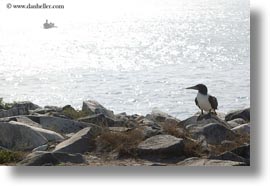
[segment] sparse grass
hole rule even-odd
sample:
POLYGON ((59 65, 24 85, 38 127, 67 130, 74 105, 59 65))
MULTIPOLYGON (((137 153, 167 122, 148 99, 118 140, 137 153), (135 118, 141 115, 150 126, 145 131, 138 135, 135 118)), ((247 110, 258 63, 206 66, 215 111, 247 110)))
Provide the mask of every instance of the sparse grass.
POLYGON ((105 129, 97 139, 96 141, 97 145, 100 149, 98 149, 99 151, 104 152, 109 152, 114 151, 119 152, 120 157, 121 156, 136 156, 135 149, 140 142, 144 139, 143 133, 139 130, 135 130, 124 132, 113 132, 105 129))
POLYGON ((184 143, 185 145, 184 152, 185 156, 190 157, 201 157, 205 155, 206 155, 206 153, 203 149, 200 143, 200 142, 197 141, 189 138, 186 138, 184 143))
POLYGON ((63 111, 62 111, 64 115, 71 118, 72 119, 76 119, 88 116, 88 113, 84 112, 85 111, 76 110, 70 106, 68 107, 63 108, 63 111))
POLYGON ((184 128, 182 128, 178 127, 176 123, 164 123, 161 125, 163 130, 165 134, 168 134, 174 136, 178 138, 182 138, 184 139, 189 136, 188 135, 188 134, 184 128))
POLYGON ((0 150, 0 164, 2 164, 15 163, 20 161, 24 158, 25 154, 22 152, 11 151, 5 150, 0 150))
POLYGON ((247 143, 250 144, 250 136, 240 136, 240 135, 235 139, 237 140, 234 140, 232 144, 228 145, 224 146, 226 145, 213 145, 209 146, 211 150, 211 153, 214 155, 218 155, 223 153, 227 151, 230 151, 234 149, 247 143))

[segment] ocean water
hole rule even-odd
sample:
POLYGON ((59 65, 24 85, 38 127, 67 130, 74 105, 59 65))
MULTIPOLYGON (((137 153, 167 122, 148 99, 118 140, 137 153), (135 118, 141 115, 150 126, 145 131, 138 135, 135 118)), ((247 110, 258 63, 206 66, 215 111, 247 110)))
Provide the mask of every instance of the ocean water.
MULTIPOLYGON (((42 106, 49 105, 63 106, 69 104, 77 108, 81 107, 83 100, 91 99, 96 100, 116 113, 123 112, 130 114, 146 114, 157 108, 181 119, 189 116, 198 111, 193 100, 198 92, 184 89, 202 82, 208 86, 209 93, 217 97, 219 104, 219 112, 225 112, 250 106, 250 57, 249 2, 245 0, 160 0, 152 1, 134 1, 130 4, 123 1, 113 1, 111 8, 101 3, 92 5, 90 10, 83 9, 71 15, 72 9, 67 4, 63 10, 55 12, 35 10, 6 10, 1 12, 0 21, 8 26, 0 26, 0 95, 6 102, 28 100, 42 106), (46 30, 42 28, 42 24, 49 16, 49 21, 53 21, 59 27, 46 30), (7 19, 3 19, 3 15, 11 16, 7 19), (29 15, 24 14, 28 11, 29 15)), ((76 7, 80 10, 80 6, 76 7)))

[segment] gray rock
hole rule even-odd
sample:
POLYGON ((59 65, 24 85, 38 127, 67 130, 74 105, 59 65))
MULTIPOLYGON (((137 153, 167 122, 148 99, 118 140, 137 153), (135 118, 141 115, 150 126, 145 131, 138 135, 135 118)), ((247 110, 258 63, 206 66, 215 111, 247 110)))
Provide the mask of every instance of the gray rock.
MULTIPOLYGON (((65 138, 63 136, 53 131, 44 129, 42 128, 31 126, 29 126, 31 129, 35 131, 40 133, 42 135, 49 141, 53 142, 57 141, 61 141, 65 138)), ((12 121, 8 123, 22 125, 26 125, 26 124, 18 122, 12 121)))
POLYGON ((62 108, 58 107, 51 106, 47 106, 43 108, 38 108, 34 110, 32 110, 31 109, 30 114, 43 114, 55 112, 61 112, 62 110, 62 108))
POLYGON ((87 100, 89 101, 85 101, 83 102, 82 111, 83 111, 87 113, 89 113, 89 115, 99 114, 103 114, 108 117, 113 118, 114 118, 114 114, 113 111, 107 109, 99 103, 97 101, 91 100, 87 100))
POLYGON ((180 122, 180 120, 177 120, 179 119, 172 117, 174 116, 171 116, 166 113, 156 109, 154 109, 151 114, 147 114, 146 117, 147 119, 158 122, 166 122, 164 121, 170 119, 174 120, 178 122, 180 122))
POLYGON ((31 102, 17 102, 19 103, 15 103, 12 108, 8 110, 4 110, 0 111, 0 118, 5 117, 16 116, 21 115, 25 115, 29 114, 30 109, 31 110, 34 110, 38 108, 40 108, 40 107, 36 105, 31 102))
POLYGON ((142 132, 145 139, 156 135, 162 134, 162 130, 154 127, 148 126, 142 126, 138 128, 142 131, 142 132))
POLYGON ((32 126, 42 128, 42 126, 40 124, 33 121, 27 117, 25 116, 15 116, 15 121, 26 124, 30 126, 32 126))
POLYGON ((211 114, 212 115, 207 114, 206 115, 200 116, 193 116, 184 120, 180 122, 180 124, 182 127, 189 128, 201 126, 201 127, 208 124, 213 123, 217 123, 224 126, 228 128, 232 128, 227 123, 219 118, 215 115, 211 114))
POLYGON ((231 130, 237 134, 241 135, 242 136, 249 136, 250 134, 250 124, 243 124, 241 125, 236 127, 232 129, 231 130))
POLYGON ((174 137, 175 136, 167 135, 157 135, 152 137, 151 137, 140 143, 137 148, 139 156, 144 157, 151 155, 149 156, 155 156, 168 157, 178 155, 182 155, 183 151, 184 145, 183 139, 174 137))
POLYGON ((15 116, 0 118, 0 122, 6 122, 15 121, 26 124, 27 125, 41 128, 42 126, 39 124, 35 122, 28 118, 29 117, 24 116, 20 115, 22 116, 15 116))
POLYGON ((62 133, 66 134, 76 132, 86 127, 93 126, 95 126, 88 123, 81 122, 69 119, 62 118, 58 117, 46 116, 26 116, 29 118, 33 121, 40 124, 42 128, 54 131, 58 133, 62 133))
POLYGON ((35 148, 35 149, 32 150, 32 152, 39 151, 46 151, 48 148, 48 144, 47 144, 40 146, 35 148))
POLYGON ((94 148, 93 141, 94 136, 91 130, 91 127, 88 127, 81 130, 75 134, 70 138, 69 139, 64 141, 57 145, 53 151, 54 152, 59 152, 76 153, 83 153, 91 150, 94 148))
POLYGON ((190 131, 191 134, 193 138, 198 139, 202 136, 204 136, 207 143, 215 145, 220 144, 221 144, 222 141, 227 140, 231 140, 233 141, 235 139, 236 135, 234 132, 220 124, 216 123, 211 123, 202 127, 198 127, 190 131))
POLYGON ((213 155, 208 158, 210 159, 214 159, 223 160, 227 160, 241 162, 246 162, 246 163, 248 162, 245 158, 241 157, 236 154, 232 152, 224 152, 224 153, 214 156, 213 155))
POLYGON ((231 112, 226 115, 225 118, 226 121, 230 121, 237 118, 241 118, 245 120, 247 122, 251 121, 250 120, 250 108, 246 108, 248 109, 233 111, 231 112))
POLYGON ((124 126, 124 122, 123 121, 114 119, 107 116, 103 114, 95 114, 93 115, 84 117, 79 119, 79 121, 88 123, 92 123, 99 126, 106 127, 118 127, 116 126, 120 127, 124 126))
POLYGON ((53 165, 57 165, 61 163, 86 163, 86 161, 84 157, 80 154, 72 154, 57 152, 52 153, 52 152, 41 151, 37 151, 30 154, 23 160, 16 165, 27 166, 36 166, 53 165))
POLYGON ((246 159, 250 159, 250 145, 248 144, 244 144, 246 145, 243 145, 232 150, 231 152, 232 152, 238 155, 239 156, 240 156, 246 159))
POLYGON ((18 150, 31 150, 46 143, 50 141, 52 142, 61 141, 65 138, 56 132, 28 125, 23 123, 12 121, 9 122, 0 122, 0 146, 1 144, 4 146, 9 149, 18 150))
POLYGON ((231 128, 232 128, 242 125, 240 124, 239 124, 236 122, 232 120, 233 121, 229 121, 227 122, 230 127, 231 128))
POLYGON ((229 121, 230 122, 234 122, 241 125, 242 124, 248 123, 243 119, 241 118, 237 118, 229 121))
POLYGON ((227 160, 219 160, 207 159, 203 159, 194 157, 192 158, 185 159, 185 160, 178 163, 177 164, 177 165, 182 166, 246 166, 246 163, 242 162, 231 161, 227 160))
POLYGON ((225 140, 221 142, 222 147, 225 149, 230 149, 235 147, 236 145, 237 147, 237 143, 234 141, 225 140))
POLYGON ((48 141, 39 131, 35 130, 36 128, 19 123, 4 122, 0 122, 0 146, 2 146, 9 149, 16 150, 31 150, 37 147, 45 144, 49 142, 48 141))

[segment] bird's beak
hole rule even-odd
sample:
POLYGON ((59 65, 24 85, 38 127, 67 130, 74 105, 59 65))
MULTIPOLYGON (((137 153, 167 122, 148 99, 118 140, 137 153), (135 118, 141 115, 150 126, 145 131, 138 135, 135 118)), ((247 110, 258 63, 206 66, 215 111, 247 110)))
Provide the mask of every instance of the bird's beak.
POLYGON ((191 89, 198 90, 197 86, 194 86, 186 88, 187 89, 191 89))

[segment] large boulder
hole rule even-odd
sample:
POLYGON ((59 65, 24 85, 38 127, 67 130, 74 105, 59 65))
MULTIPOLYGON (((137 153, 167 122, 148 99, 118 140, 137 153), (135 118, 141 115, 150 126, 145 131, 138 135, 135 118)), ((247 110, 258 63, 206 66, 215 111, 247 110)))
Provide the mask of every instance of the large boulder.
POLYGON ((40 106, 34 104, 31 102, 25 101, 27 102, 18 102, 13 105, 12 108, 11 108, 7 110, 1 110, 0 113, 0 118, 5 117, 16 116, 21 115, 25 115, 29 114, 30 109, 31 110, 34 110, 41 107, 38 107, 40 106))
POLYGON ((13 122, 0 122, 0 146, 2 146, 9 149, 16 150, 31 150, 37 147, 45 144, 49 142, 48 141, 44 135, 42 135, 39 131, 35 130, 36 128, 19 123, 13 122))
POLYGON ((225 116, 225 120, 228 121, 238 118, 241 118, 248 122, 250 121, 250 108, 246 108, 248 109, 241 110, 233 111, 229 113, 225 116))
POLYGON ((86 161, 84 157, 80 154, 71 154, 59 152, 53 152, 41 151, 37 151, 27 155, 27 157, 26 158, 17 164, 17 165, 24 166, 31 166, 58 165, 62 163, 77 163, 81 164, 82 163, 86 163, 86 161))
POLYGON ((215 115, 211 114, 205 114, 207 115, 193 116, 188 118, 180 122, 180 125, 183 127, 187 128, 187 129, 200 126, 202 127, 203 126, 212 123, 217 123, 224 126, 224 127, 231 128, 226 122, 215 115))
POLYGON ((86 127, 93 126, 95 126, 88 123, 76 121, 74 120, 57 117, 47 116, 33 116, 31 115, 26 117, 30 118, 33 121, 41 125, 42 128, 54 131, 59 133, 63 133, 65 134, 77 132, 86 127))
POLYGON ((113 111, 107 109, 99 103, 96 101, 93 100, 83 101, 82 111, 88 113, 90 115, 99 114, 103 114, 108 117, 113 118, 114 118, 114 114, 113 111))
POLYGON ((95 136, 91 130, 93 128, 89 127, 88 127, 81 130, 75 134, 70 138, 58 144, 53 151, 54 152, 58 152, 77 153, 83 153, 92 150, 94 147, 94 142, 93 140, 95 136))
POLYGON ((191 158, 185 159, 185 160, 178 163, 177 164, 177 165, 182 166, 246 166, 247 164, 243 162, 232 161, 226 160, 221 160, 205 159, 199 158, 193 157, 195 158, 191 158))
POLYGON ((51 142, 61 141, 65 138, 63 136, 53 131, 48 130, 44 129, 38 127, 30 126, 26 124, 14 121, 9 121, 11 122, 0 122, 0 143, 8 148, 16 150, 29 150, 41 145, 46 144, 44 143, 51 142))
POLYGON ((182 155, 183 151, 184 145, 183 139, 174 137, 175 136, 167 135, 155 135, 157 136, 153 136, 140 143, 137 148, 139 156, 148 158, 150 155, 150 157, 153 156, 165 157, 177 156, 182 155))
POLYGON ((205 139, 207 143, 215 145, 221 144, 222 141, 227 140, 232 141, 235 139, 236 135, 234 132, 229 129, 218 123, 211 123, 201 127, 193 128, 193 129, 189 131, 192 137, 196 139, 198 139, 202 137, 202 135, 205 139))

